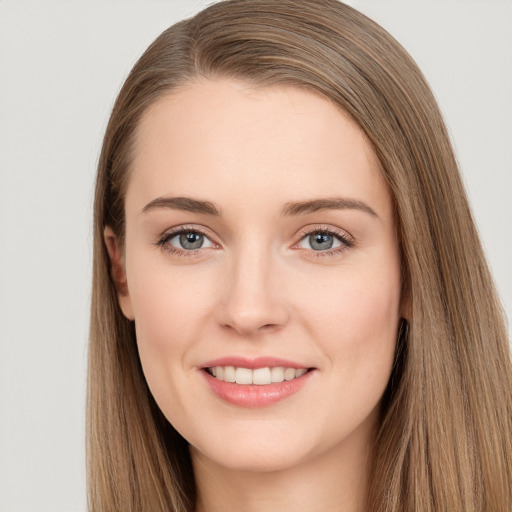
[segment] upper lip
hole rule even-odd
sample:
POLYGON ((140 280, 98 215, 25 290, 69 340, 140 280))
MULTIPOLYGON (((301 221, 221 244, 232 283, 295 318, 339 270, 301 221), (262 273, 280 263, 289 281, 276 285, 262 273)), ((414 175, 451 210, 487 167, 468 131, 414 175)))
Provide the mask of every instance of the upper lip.
POLYGON ((276 357, 264 356, 252 359, 239 356, 227 356, 206 362, 200 366, 202 369, 220 366, 231 366, 241 368, 254 369, 268 367, 280 367, 300 369, 303 368, 307 369, 312 366, 302 364, 297 362, 276 357))

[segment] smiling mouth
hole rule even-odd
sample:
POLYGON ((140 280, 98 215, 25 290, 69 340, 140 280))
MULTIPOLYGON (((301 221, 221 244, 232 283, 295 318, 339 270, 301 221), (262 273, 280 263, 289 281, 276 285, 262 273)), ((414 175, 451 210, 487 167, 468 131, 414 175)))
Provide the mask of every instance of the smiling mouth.
POLYGON ((252 369, 240 367, 228 366, 215 366, 206 368, 205 369, 206 372, 220 381, 245 385, 267 385, 275 383, 279 383, 296 379, 302 376, 310 370, 305 368, 277 367, 267 367, 252 369))

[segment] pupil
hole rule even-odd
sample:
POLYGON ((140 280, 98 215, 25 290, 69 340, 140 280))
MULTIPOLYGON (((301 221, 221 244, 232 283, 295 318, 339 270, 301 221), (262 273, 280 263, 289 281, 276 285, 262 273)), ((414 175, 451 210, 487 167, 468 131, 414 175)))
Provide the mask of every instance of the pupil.
POLYGON ((309 239, 312 249, 317 250, 326 250, 331 248, 333 244, 333 236, 326 233, 317 233, 310 235, 309 239))
POLYGON ((196 249, 201 247, 203 243, 203 237, 200 233, 190 232, 180 234, 180 245, 185 249, 191 250, 196 249))

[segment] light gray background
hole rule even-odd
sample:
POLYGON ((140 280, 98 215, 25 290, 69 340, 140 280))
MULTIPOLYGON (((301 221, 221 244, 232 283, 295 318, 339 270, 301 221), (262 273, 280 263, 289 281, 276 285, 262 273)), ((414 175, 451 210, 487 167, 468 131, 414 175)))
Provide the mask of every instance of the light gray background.
MULTIPOLYGON (((117 91, 136 58, 164 28, 212 2, 199 0, 135 1, 0 1, 0 512, 56 512, 85 511, 84 434, 84 411, 91 256, 91 225, 93 180, 103 132, 117 91)), ((381 23, 409 50, 427 76, 440 103, 452 135, 482 238, 510 321, 512 317, 512 51, 512 0, 355 0, 350 3, 381 23)))

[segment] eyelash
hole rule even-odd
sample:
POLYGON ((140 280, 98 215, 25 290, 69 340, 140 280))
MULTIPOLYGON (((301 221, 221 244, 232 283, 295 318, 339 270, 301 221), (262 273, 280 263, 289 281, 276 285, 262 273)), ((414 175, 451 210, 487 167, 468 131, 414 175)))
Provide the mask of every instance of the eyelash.
POLYGON ((202 229, 195 226, 182 226, 180 227, 165 233, 159 238, 155 244, 156 246, 169 253, 184 257, 194 257, 202 248, 191 250, 180 249, 167 243, 175 237, 181 234, 188 233, 197 233, 210 240, 210 236, 202 229))
POLYGON ((313 228, 305 228, 298 233, 299 241, 293 245, 296 246, 305 238, 317 234, 325 234, 333 237, 340 241, 341 245, 335 248, 322 251, 318 251, 307 249, 305 249, 311 257, 317 258, 333 256, 353 247, 356 244, 352 237, 345 232, 326 226, 325 227, 320 225, 313 228))
MULTIPOLYGON (((321 251, 317 251, 305 249, 312 256, 317 258, 322 257, 331 256, 350 248, 354 247, 355 243, 353 239, 346 234, 331 227, 315 227, 310 229, 306 228, 302 230, 298 233, 299 237, 299 241, 294 244, 297 249, 301 249, 296 246, 306 237, 316 234, 325 234, 333 237, 340 241, 341 245, 333 249, 321 251)), ((203 248, 191 250, 180 249, 169 244, 168 242, 175 237, 181 234, 188 233, 198 233, 211 241, 210 236, 203 230, 195 226, 183 226, 165 233, 156 241, 154 245, 171 254, 175 254, 181 257, 195 257, 203 248)), ((211 242, 216 246, 215 242, 211 242)))

